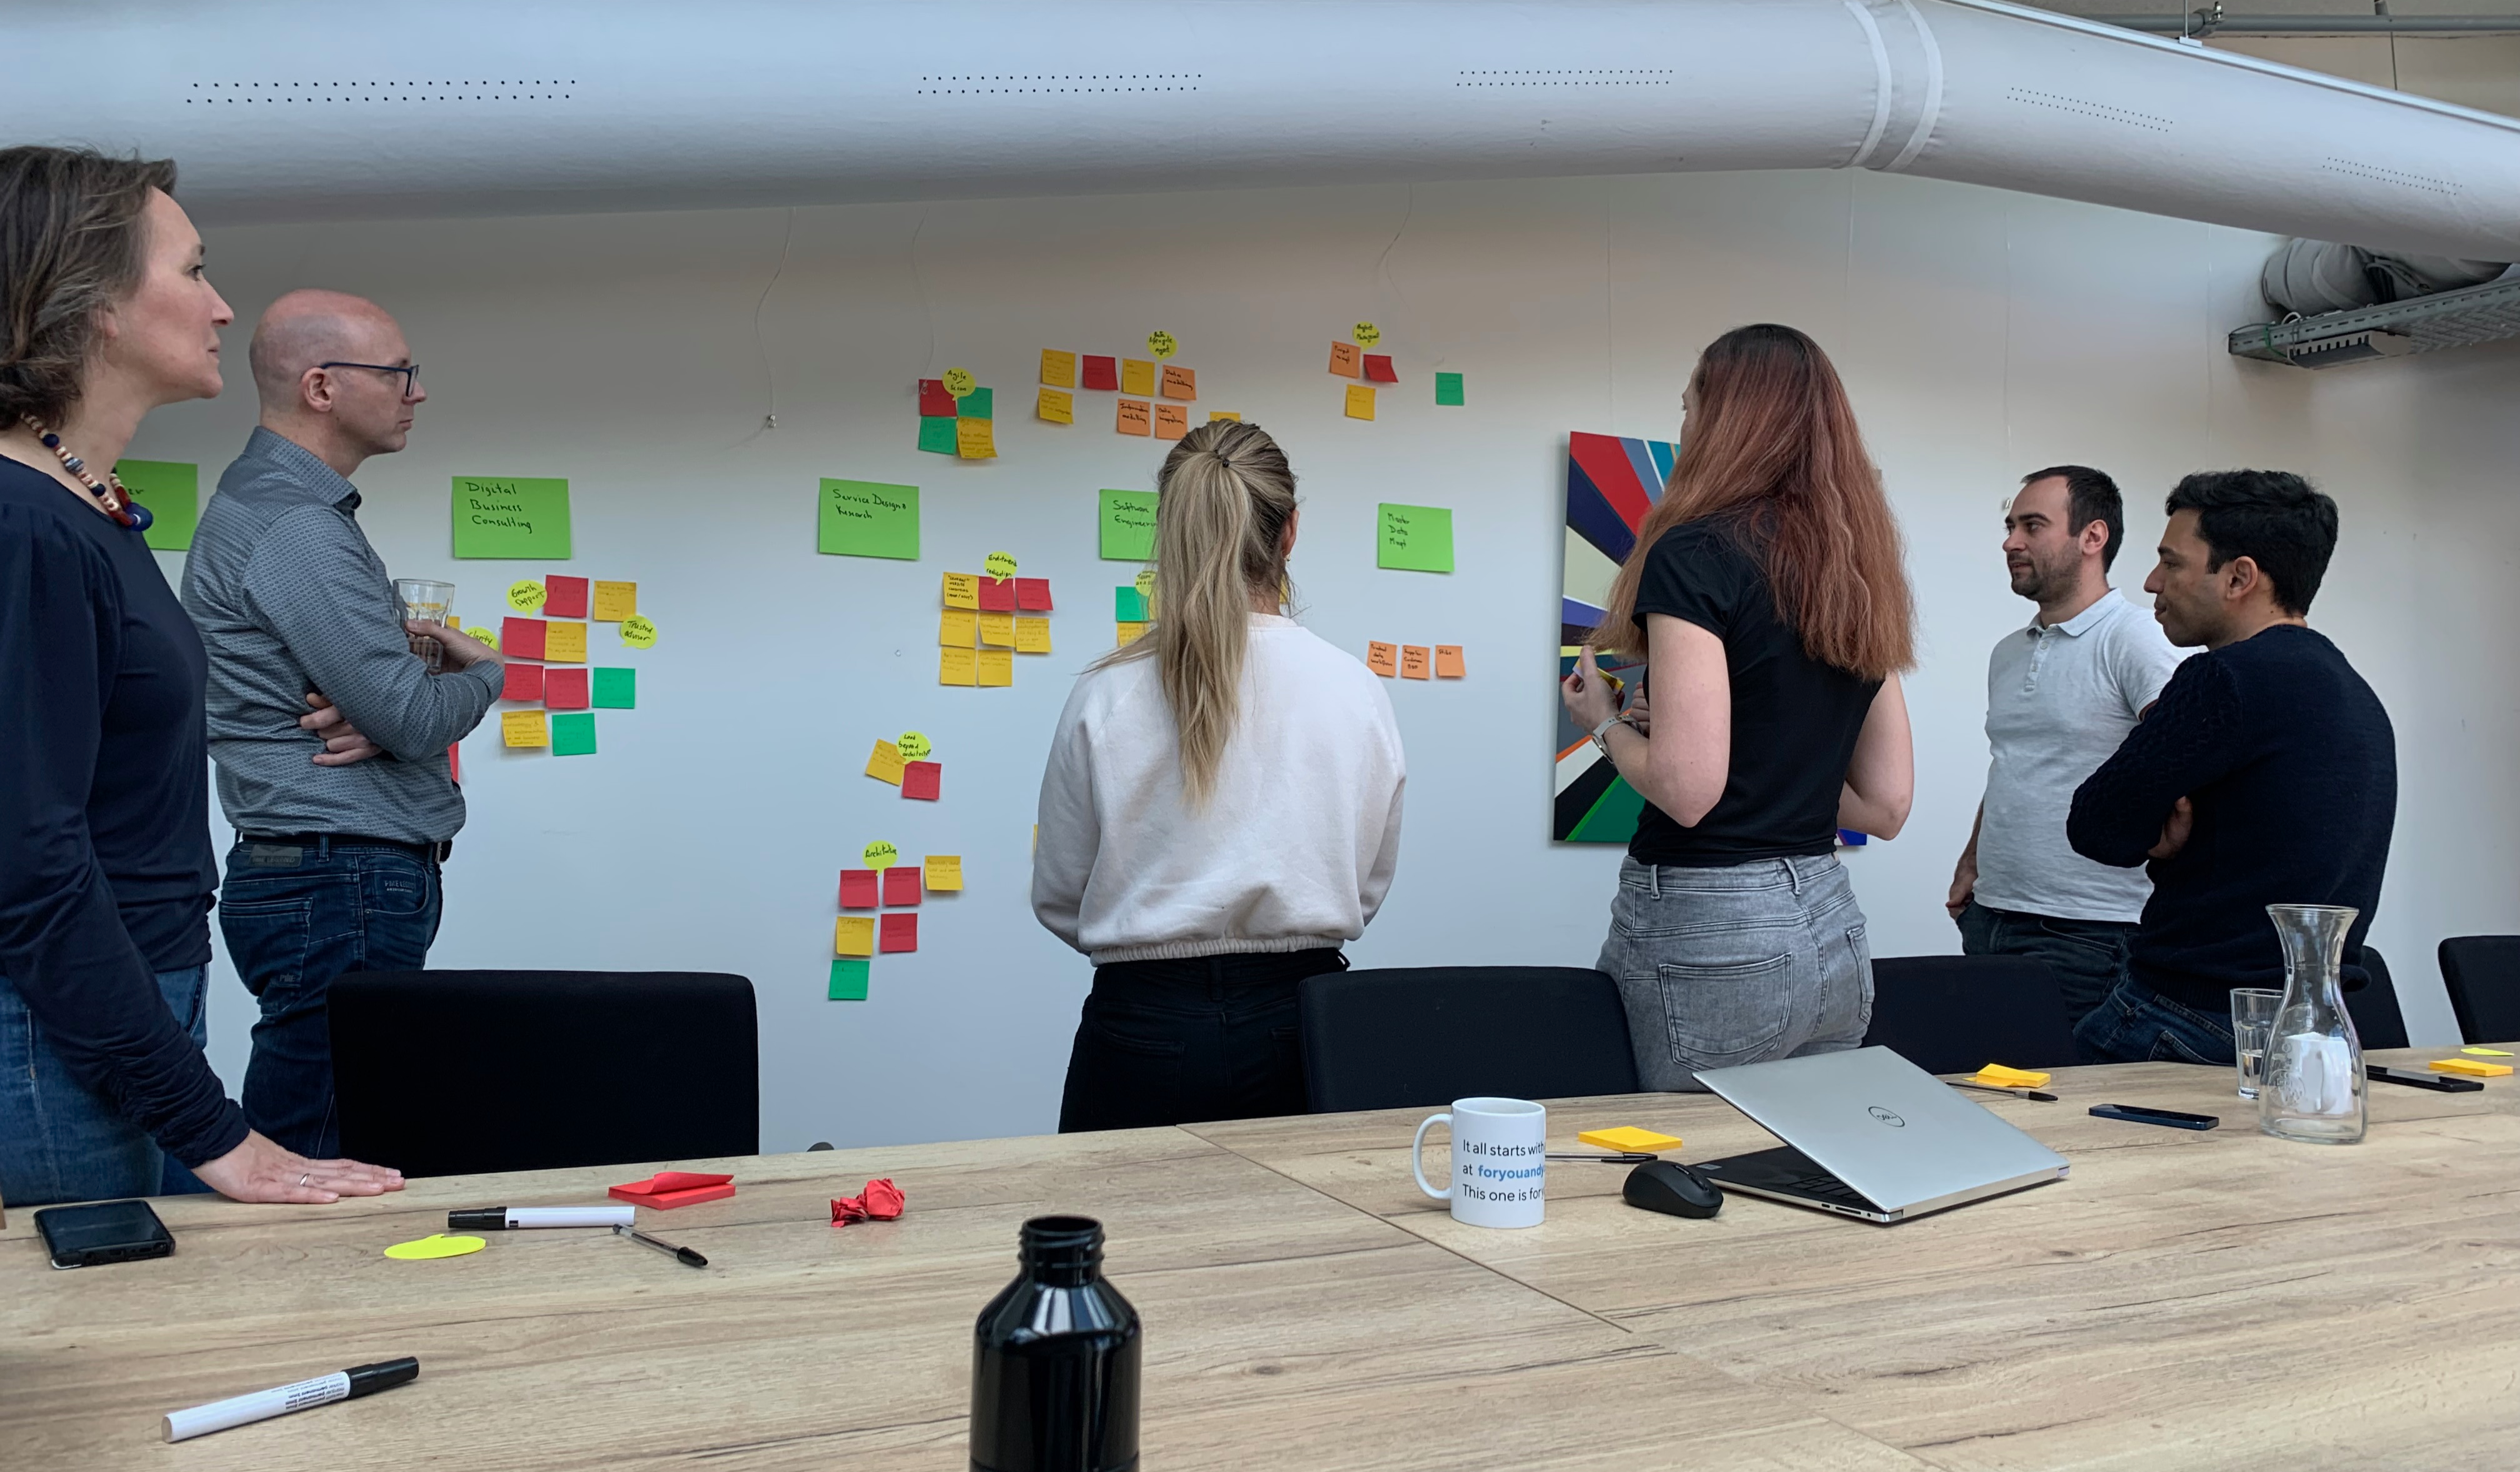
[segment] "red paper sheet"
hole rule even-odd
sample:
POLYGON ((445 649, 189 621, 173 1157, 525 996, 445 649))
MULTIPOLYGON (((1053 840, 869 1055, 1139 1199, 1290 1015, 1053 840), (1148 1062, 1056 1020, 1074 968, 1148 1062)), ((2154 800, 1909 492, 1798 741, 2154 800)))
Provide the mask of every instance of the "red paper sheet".
POLYGON ((544 697, 545 666, 510 662, 504 665, 505 683, 501 698, 510 701, 541 701, 544 697))
POLYGON ((878 907, 878 871, 871 870, 844 870, 841 874, 838 895, 838 906, 842 909, 873 909, 878 907))
POLYGON ((903 771, 902 795, 908 799, 936 800, 940 799, 941 780, 941 764, 930 761, 905 762, 903 771))
POLYGON ((500 652, 510 658, 542 659, 545 655, 547 626, 543 620, 507 617, 503 619, 500 639, 500 652))
POLYGON ((1052 611, 1054 607, 1050 581, 1045 578, 1015 578, 1016 603, 1019 610, 1030 611, 1052 611))
POLYGON ((880 915, 878 951, 882 953, 909 953, 918 950, 918 914, 913 912, 892 912, 880 915))
POLYGON ((922 870, 915 867, 897 865, 884 870, 881 884, 882 902, 885 906, 918 906, 922 899, 922 870))
POLYGON ((732 1175, 675 1172, 660 1172, 647 1180, 611 1186, 608 1193, 611 1198, 653 1209, 667 1209, 734 1196, 736 1192, 732 1175))
POLYGON ((906 1205, 904 1194, 889 1178, 868 1181, 862 1196, 831 1199, 832 1226, 842 1227, 865 1221, 892 1221, 903 1216, 906 1205))
POLYGON ((1082 360, 1082 387, 1089 390, 1116 390, 1118 386, 1116 360, 1114 356, 1086 355, 1082 360))
POLYGON ((590 696, 589 671, 583 668, 549 668, 544 671, 544 701, 549 710, 581 710, 589 708, 590 696))
POLYGON ((1366 354, 1363 361, 1365 379, 1371 381, 1383 382, 1397 382, 1396 373, 1390 355, 1366 354))
POLYGON ((941 379, 922 379, 918 380, 921 418, 953 418, 957 416, 956 402, 941 379))
POLYGON ((584 577, 553 575, 544 579, 547 597, 542 611, 553 617, 579 619, 587 617, 590 580, 584 577))
POLYGON ((983 577, 978 582, 977 594, 980 612, 1016 612, 1017 603, 1014 580, 983 577))

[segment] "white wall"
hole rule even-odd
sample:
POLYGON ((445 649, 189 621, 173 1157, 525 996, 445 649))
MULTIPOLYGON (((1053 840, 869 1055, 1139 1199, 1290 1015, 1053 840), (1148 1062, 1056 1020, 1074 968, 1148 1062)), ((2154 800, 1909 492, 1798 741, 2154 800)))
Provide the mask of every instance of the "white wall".
MULTIPOLYGON (((596 759, 509 756, 489 729, 465 743, 472 823, 459 841, 434 965, 733 969, 760 990, 765 1147, 910 1140, 1049 1130, 1087 967, 1030 920, 1026 848, 1041 749, 1073 671, 1109 641, 1108 589, 1131 569, 1095 560, 1095 490, 1148 485, 1161 446, 1027 419, 1038 350, 1130 351, 1158 326, 1178 335, 1207 408, 1238 409, 1280 435, 1301 472, 1307 512, 1294 570, 1314 629, 1359 653, 1369 638, 1466 645, 1469 681, 1393 689, 1414 768, 1401 876, 1356 962, 1591 962, 1602 933, 1616 852, 1546 842, 1565 431, 1669 436, 1694 351, 1726 327, 1772 318, 1813 331, 1845 371, 1908 531, 1925 636, 1910 697, 1918 730, 1918 804, 1907 835, 1850 858, 1880 955, 1957 950, 1939 904, 1980 787, 1985 653, 2030 613, 2002 578, 1999 505, 2024 469, 2068 459, 2111 468, 2134 503, 2121 587, 2139 585, 2168 485, 2186 469, 2258 463, 2308 471, 2344 503, 2344 545, 2314 616, 2376 686, 2398 722, 2404 792, 2390 881, 2373 939, 2393 959, 2417 1040, 2455 1036, 2429 956, 2442 934, 2520 928, 2510 763, 2520 675, 2498 620, 2520 523, 2508 487, 2520 352, 2507 346, 2317 375, 2228 358, 2222 334, 2250 316, 2263 237, 1921 180, 1860 173, 1679 176, 795 210, 780 210, 213 230, 211 269, 246 320, 288 286, 326 285, 377 296, 402 317, 431 391, 410 450, 361 472, 366 527, 395 572, 449 577, 471 618, 533 565, 451 560, 447 478, 457 472, 570 476, 580 575, 636 578, 664 642, 641 656, 640 710, 606 714, 596 759), (823 1001, 835 872, 872 837, 965 857, 969 892, 926 908, 918 957, 878 959, 872 1002, 823 1001), (941 690, 933 681, 937 576, 1001 548, 1056 582, 1058 655, 1020 660, 1013 691, 941 690), (924 557, 916 565, 816 556, 812 497, 819 475, 915 482, 924 488, 924 557), (978 467, 915 453, 913 379, 959 364, 998 390, 1001 462, 978 467), (1449 577, 1374 570, 1371 516, 1385 498, 1456 508, 1460 571, 1449 577), (1326 346, 1358 317, 1380 322, 1405 379, 1372 425, 1343 420, 1326 346), (873 739, 915 726, 937 739, 946 799, 914 805, 858 774, 873 739), (1429 373, 1465 372, 1470 408, 1434 409, 1429 373)), ((153 418, 132 454, 202 462, 205 491, 251 423, 238 329, 230 396, 153 418)), ((251 1004, 223 969, 212 1000, 213 1061, 239 1079, 251 1004)))

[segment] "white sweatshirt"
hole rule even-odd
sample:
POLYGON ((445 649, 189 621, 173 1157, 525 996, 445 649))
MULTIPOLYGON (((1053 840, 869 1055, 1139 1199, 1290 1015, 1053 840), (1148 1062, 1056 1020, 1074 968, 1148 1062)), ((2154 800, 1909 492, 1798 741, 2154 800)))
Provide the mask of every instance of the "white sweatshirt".
POLYGON ((1175 727, 1152 657, 1115 663, 1081 676, 1058 723, 1040 796, 1033 878, 1033 908, 1044 926, 1099 964, 1135 959, 1331 948, 1358 937, 1379 908, 1396 870, 1405 764, 1392 708, 1379 681, 1360 662, 1284 617, 1254 613, 1235 727, 1207 806, 1194 814, 1185 804, 1175 727))

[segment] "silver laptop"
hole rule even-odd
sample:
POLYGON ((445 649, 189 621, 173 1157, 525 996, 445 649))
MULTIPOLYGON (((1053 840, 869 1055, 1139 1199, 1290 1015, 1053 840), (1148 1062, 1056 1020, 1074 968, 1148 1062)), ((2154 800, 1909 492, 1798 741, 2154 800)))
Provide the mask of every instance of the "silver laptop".
POLYGON ((1721 1187, 1886 1224, 2063 1179, 2071 1168, 2065 1159, 1885 1047, 1870 1048, 1701 1072, 1697 1080, 1787 1143, 1783 1146, 1695 1165, 1721 1187))

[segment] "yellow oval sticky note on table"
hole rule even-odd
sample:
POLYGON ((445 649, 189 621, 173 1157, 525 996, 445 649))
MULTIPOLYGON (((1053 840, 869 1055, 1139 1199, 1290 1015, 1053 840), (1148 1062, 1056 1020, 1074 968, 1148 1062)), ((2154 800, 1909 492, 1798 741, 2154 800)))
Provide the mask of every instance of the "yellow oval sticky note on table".
POLYGON ((463 1256, 482 1250, 486 1244, 485 1238, 473 1235, 450 1235, 441 1233, 389 1246, 382 1252, 387 1258, 402 1261, 424 1261, 463 1256))
POLYGON ((547 590, 542 583, 532 580, 520 580, 511 585, 507 592, 507 600, 511 607, 520 612, 529 612, 543 605, 547 599, 547 590))
POLYGON ((657 630, 653 622, 643 615, 635 615, 622 621, 620 628, 621 641, 625 646, 641 648, 652 647, 658 639, 657 630))

